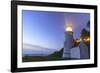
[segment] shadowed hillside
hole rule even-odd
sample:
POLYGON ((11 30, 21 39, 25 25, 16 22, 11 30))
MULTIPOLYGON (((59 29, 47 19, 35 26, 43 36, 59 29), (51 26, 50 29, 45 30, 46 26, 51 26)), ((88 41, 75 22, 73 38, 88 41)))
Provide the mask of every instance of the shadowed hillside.
POLYGON ((47 56, 28 56, 28 55, 23 57, 22 61, 23 59, 23 62, 28 62, 41 61, 47 61, 60 60, 62 59, 63 49, 63 48, 59 51, 57 51, 47 56))

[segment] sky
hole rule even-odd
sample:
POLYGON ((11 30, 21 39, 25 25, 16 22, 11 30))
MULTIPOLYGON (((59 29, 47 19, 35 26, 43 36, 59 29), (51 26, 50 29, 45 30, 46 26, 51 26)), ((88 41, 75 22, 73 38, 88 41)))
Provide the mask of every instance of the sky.
POLYGON ((26 43, 36 45, 47 48, 55 49, 59 49, 63 48, 64 44, 65 36, 65 25, 69 25, 67 24, 72 23, 73 30, 73 34, 74 38, 75 39, 80 37, 80 33, 83 28, 86 27, 86 23, 90 20, 90 15, 87 13, 71 13, 65 12, 67 13, 63 12, 52 12, 40 11, 24 10, 22 12, 22 18, 23 22, 22 20, 23 28, 23 43, 26 43))

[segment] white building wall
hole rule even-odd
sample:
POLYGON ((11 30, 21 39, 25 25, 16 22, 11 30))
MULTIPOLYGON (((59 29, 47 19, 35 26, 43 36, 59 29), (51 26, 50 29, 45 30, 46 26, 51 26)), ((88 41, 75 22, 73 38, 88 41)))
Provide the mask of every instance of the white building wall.
POLYGON ((80 58, 83 59, 89 59, 89 53, 90 55, 89 50, 91 48, 86 47, 88 46, 84 44, 86 43, 82 42, 79 44, 80 52, 80 58))
POLYGON ((86 46, 84 42, 81 42, 78 46, 71 49, 71 58, 84 59, 89 59, 89 53, 90 55, 89 51, 89 47, 88 49, 87 44, 86 46))
POLYGON ((71 49, 71 58, 80 59, 80 48, 79 47, 75 47, 71 49))

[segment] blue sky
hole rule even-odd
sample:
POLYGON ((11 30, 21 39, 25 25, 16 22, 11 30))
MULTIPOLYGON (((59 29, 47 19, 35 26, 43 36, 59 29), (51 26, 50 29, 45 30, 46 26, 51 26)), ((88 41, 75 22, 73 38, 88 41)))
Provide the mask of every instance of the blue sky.
POLYGON ((69 13, 65 12, 67 13, 61 12, 51 12, 35 11, 27 10, 23 10, 22 12, 23 22, 22 20, 23 24, 22 22, 23 26, 23 43, 34 44, 32 45, 37 45, 47 48, 55 49, 59 49, 63 47, 64 46, 65 32, 64 34, 65 25, 69 23, 72 23, 73 29, 74 35, 73 33, 74 38, 78 38, 80 37, 80 33, 82 29, 86 26, 86 24, 90 18, 90 15, 89 14, 79 13, 69 13))

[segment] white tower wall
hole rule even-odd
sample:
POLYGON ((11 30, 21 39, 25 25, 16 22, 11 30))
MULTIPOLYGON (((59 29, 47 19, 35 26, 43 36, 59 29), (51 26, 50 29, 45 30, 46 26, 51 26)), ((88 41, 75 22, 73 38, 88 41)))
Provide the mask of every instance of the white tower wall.
POLYGON ((73 32, 71 32, 67 31, 66 33, 65 31, 65 40, 64 45, 63 58, 70 58, 71 56, 71 49, 73 45, 73 32))

